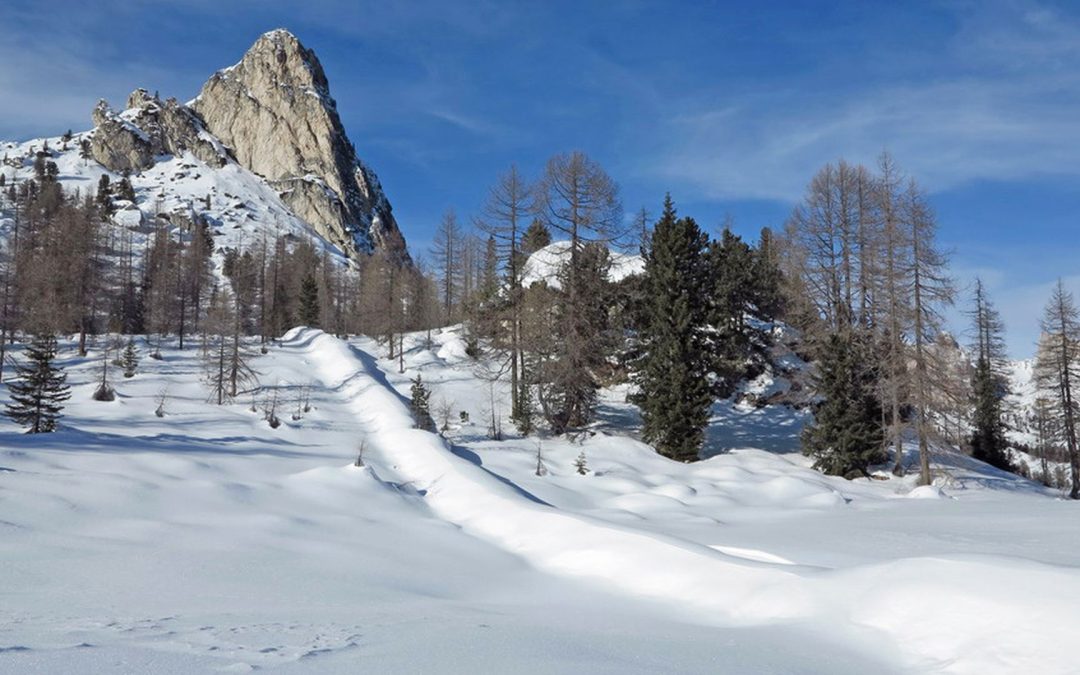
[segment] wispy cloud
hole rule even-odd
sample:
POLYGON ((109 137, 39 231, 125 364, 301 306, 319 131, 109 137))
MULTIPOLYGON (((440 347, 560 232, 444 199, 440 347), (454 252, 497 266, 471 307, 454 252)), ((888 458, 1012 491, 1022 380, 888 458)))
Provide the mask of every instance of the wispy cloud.
POLYGON ((799 198, 810 175, 823 163, 842 156, 854 161, 871 162, 886 147, 931 190, 940 191, 978 179, 1007 180, 1045 175, 1080 176, 1080 24, 1035 4, 1011 4, 994 9, 992 21, 985 8, 960 13, 960 30, 927 61, 925 69, 899 82, 890 79, 825 83, 813 78, 774 82, 768 90, 735 93, 727 97, 714 92, 669 106, 680 112, 659 118, 654 136, 665 140, 655 148, 656 160, 646 164, 657 175, 685 183, 710 198, 768 198, 789 201, 799 198))

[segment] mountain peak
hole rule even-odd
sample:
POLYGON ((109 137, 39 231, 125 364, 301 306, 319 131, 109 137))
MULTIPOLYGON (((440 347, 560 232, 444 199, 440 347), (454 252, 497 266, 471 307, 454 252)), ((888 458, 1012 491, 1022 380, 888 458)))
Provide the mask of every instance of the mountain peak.
POLYGON ((388 201, 374 173, 359 160, 339 118, 326 76, 318 57, 286 29, 278 29, 260 36, 236 65, 213 74, 191 105, 204 120, 208 130, 232 149, 238 163, 267 179, 296 214, 311 224, 322 236, 351 254, 383 250, 404 262, 409 258, 388 201))

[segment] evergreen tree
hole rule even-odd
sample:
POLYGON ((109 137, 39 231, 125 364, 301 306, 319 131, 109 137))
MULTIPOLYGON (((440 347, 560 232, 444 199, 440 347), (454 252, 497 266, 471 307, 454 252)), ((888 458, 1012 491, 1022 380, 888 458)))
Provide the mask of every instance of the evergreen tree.
POLYGON ((434 422, 430 413, 430 392, 422 381, 421 376, 418 372, 416 378, 412 380, 410 407, 410 411, 414 419, 415 428, 430 430, 434 428, 434 422))
POLYGON ((970 314, 976 339, 974 346, 976 361, 973 383, 974 402, 973 431, 970 441, 973 457, 999 468, 1009 470, 1013 468, 1009 458, 1003 420, 1003 399, 1007 391, 1005 378, 1001 368, 1004 361, 1004 340, 1002 336, 1003 327, 998 313, 986 296, 981 280, 976 280, 975 305, 970 314))
POLYGON ((609 321, 611 286, 609 282, 610 256, 607 247, 598 243, 590 243, 583 246, 575 261, 564 264, 558 275, 562 289, 577 288, 577 292, 561 291, 554 306, 553 323, 547 325, 546 336, 552 350, 537 372, 539 403, 553 432, 560 434, 572 429, 579 429, 590 423, 594 416, 600 384, 599 378, 607 367, 607 358, 614 352, 613 337, 609 321))
POLYGON ((43 334, 35 337, 26 350, 26 362, 16 366, 16 379, 8 383, 12 402, 6 405, 5 415, 18 424, 28 427, 27 433, 42 433, 55 431, 63 407, 62 403, 70 397, 70 389, 66 382, 66 375, 61 367, 54 364, 58 349, 55 337, 50 334, 43 334))
POLYGON ((815 376, 817 390, 824 399, 815 406, 813 424, 805 429, 802 436, 803 453, 815 460, 814 467, 828 474, 849 477, 855 474, 866 475, 869 465, 885 461, 886 456, 883 450, 882 410, 877 394, 878 383, 869 349, 854 333, 834 333, 828 337, 817 365, 818 370, 815 376))
POLYGON ((543 221, 536 219, 527 227, 522 238, 522 255, 526 257, 539 250, 547 246, 551 243, 551 235, 550 231, 543 221))
POLYGON ((752 276, 753 301, 755 308, 762 318, 771 320, 781 316, 784 308, 784 299, 782 291, 784 280, 779 264, 779 259, 774 236, 770 228, 766 227, 761 230, 758 246, 753 252, 752 276))
POLYGON ((300 291, 300 319, 303 324, 310 327, 319 327, 320 324, 319 319, 320 312, 319 297, 319 291, 317 282, 313 275, 309 274, 303 279, 300 291))
POLYGON ((115 209, 112 203, 110 179, 108 174, 102 174, 99 180, 95 200, 99 208, 103 215, 108 216, 112 214, 115 209))
POLYGON ((136 197, 134 189, 128 177, 124 176, 117 184, 115 191, 115 196, 119 199, 129 201, 133 203, 136 201, 136 197))
POLYGON ((123 368, 123 376, 126 378, 132 378, 137 372, 139 357, 138 351, 133 338, 129 338, 121 357, 121 364, 123 368))
POLYGON ((744 372, 752 347, 752 332, 746 320, 747 314, 753 309, 754 291, 754 257, 752 249, 726 226, 719 240, 712 242, 709 248, 709 258, 712 276, 710 323, 714 329, 711 368, 717 376, 715 384, 717 396, 729 397, 744 372))
POLYGON ((663 214, 653 229, 650 248, 646 253, 639 335, 642 351, 634 381, 640 389, 633 399, 641 408, 644 425, 642 437, 662 454, 675 460, 690 461, 697 459, 702 443, 712 397, 708 376, 711 361, 707 334, 709 309, 707 303, 710 286, 710 271, 706 254, 707 237, 691 218, 677 218, 669 195, 665 201, 663 214))

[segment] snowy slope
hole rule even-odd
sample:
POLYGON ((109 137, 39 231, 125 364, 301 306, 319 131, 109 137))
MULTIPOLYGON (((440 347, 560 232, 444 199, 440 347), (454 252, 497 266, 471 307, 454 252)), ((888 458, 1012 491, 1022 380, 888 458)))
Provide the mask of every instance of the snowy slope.
MULTIPOLYGON (((282 202, 278 194, 265 180, 231 161, 221 168, 211 167, 189 153, 179 156, 160 156, 154 166, 129 176, 137 198, 136 204, 120 203, 113 220, 116 226, 135 233, 135 246, 144 245, 153 231, 155 215, 191 217, 197 211, 210 219, 218 260, 223 249, 256 246, 261 237, 291 236, 304 239, 344 260, 344 254, 321 238, 309 225, 294 215, 282 202)), ((108 174, 112 182, 120 181, 121 175, 107 170, 94 160, 80 157, 79 143, 94 131, 75 134, 66 144, 61 137, 33 140, 22 143, 0 142, 0 156, 8 155, 9 163, 0 163, 0 171, 9 183, 33 178, 33 157, 48 144, 50 159, 58 165, 60 185, 69 193, 91 194, 95 192, 101 175, 108 174)), ((10 214, 6 215, 3 232, 10 228, 10 214)), ((0 199, 0 213, 4 204, 0 199)))
MULTIPOLYGON (((687 466, 667 461, 629 439, 600 435, 580 443, 548 442, 548 463, 558 457, 552 476, 535 477, 535 441, 487 443, 467 440, 451 455, 436 438, 425 442, 388 416, 380 422, 386 450, 400 475, 426 490, 434 510, 467 530, 522 555, 544 570, 587 578, 631 594, 669 601, 712 623, 741 625, 800 620, 828 623, 855 641, 864 628, 900 652, 903 665, 918 670, 934 667, 950 672, 1069 671, 1067 633, 1075 628, 1072 597, 1080 588, 1076 546, 1030 548, 1033 520, 1049 517, 1048 534, 1071 516, 1073 505, 1048 499, 1048 492, 1028 481, 992 469, 963 456, 941 456, 936 463, 949 488, 912 488, 911 480, 847 482, 812 472, 803 457, 746 449, 687 466), (776 519, 796 521, 777 530, 796 535, 802 550, 772 531, 749 543, 732 523, 746 517, 759 527, 776 519), (593 476, 577 476, 570 466, 574 455, 583 449, 592 458, 593 476), (1039 597, 1040 618, 1033 623, 1025 616, 1030 598, 1039 597), (1014 511, 1011 522, 1002 522, 1000 510, 1014 511), (863 541, 854 533, 870 529, 874 535, 863 541), (823 547, 828 543, 849 551, 844 555, 823 547), (926 524, 929 516, 943 517, 944 524, 926 524), (943 545, 962 531, 962 541, 943 545), (1002 593, 1012 583, 1023 587, 1002 593)), ((453 335, 434 353, 417 350, 418 364, 437 388, 447 380, 460 392, 461 362, 440 375, 439 363, 461 336, 453 335)), ((360 371, 375 379, 385 376, 365 358, 360 371)))
POLYGON ((689 466, 665 460, 631 437, 639 422, 619 390, 605 391, 596 433, 578 439, 484 438, 491 396, 455 329, 436 333, 430 349, 421 335, 407 336, 406 372, 399 374, 375 342, 362 337, 347 343, 313 330, 297 329, 254 364, 266 389, 277 387, 284 401, 283 426, 274 431, 250 408, 250 396, 224 408, 207 404, 194 350, 167 349, 164 362, 143 361, 144 372, 117 385, 121 395, 113 404, 90 401, 100 362, 63 353, 75 388, 65 428, 54 436, 25 436, 0 419, 0 672, 183 672, 264 668, 285 672, 927 672, 1070 672, 1080 584, 1080 523, 1073 503, 1054 499, 1034 484, 959 457, 939 456, 937 465, 951 475, 944 488, 913 489, 910 480, 849 481, 821 476, 790 450, 801 419, 776 410, 717 406, 711 432, 730 450, 689 466), (416 371, 455 412, 448 440, 412 428, 404 396, 416 371), (299 386, 311 386, 314 409, 297 421, 289 418, 299 386), (167 417, 153 416, 154 396, 168 384, 167 417), (583 451, 592 472, 578 476, 572 462, 583 451), (350 465, 362 443, 366 467, 350 465), (535 476, 538 443, 546 475, 535 476))

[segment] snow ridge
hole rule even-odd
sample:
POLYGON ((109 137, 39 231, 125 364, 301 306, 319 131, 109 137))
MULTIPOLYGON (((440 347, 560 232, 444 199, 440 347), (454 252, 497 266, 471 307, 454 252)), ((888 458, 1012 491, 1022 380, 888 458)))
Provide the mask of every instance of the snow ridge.
POLYGON ((1072 598, 1080 597, 1080 579, 1069 569, 997 556, 956 555, 948 557, 912 558, 831 570, 798 565, 767 552, 732 550, 726 553, 676 538, 641 532, 558 510, 539 501, 457 454, 437 435, 414 428, 404 401, 393 389, 373 357, 317 330, 298 329, 286 336, 286 345, 307 344, 316 374, 350 401, 367 442, 366 459, 381 478, 417 491, 435 514, 468 532, 520 556, 539 569, 555 574, 582 578, 614 590, 683 608, 695 621, 713 625, 749 625, 808 620, 852 633, 852 641, 883 636, 909 668, 957 673, 1010 672, 1068 672, 1072 667, 1070 637, 1076 622, 1072 598))

